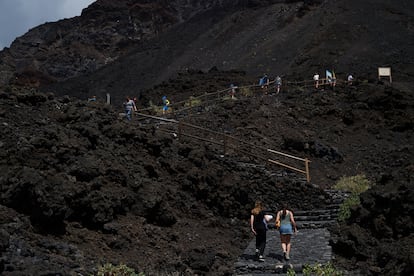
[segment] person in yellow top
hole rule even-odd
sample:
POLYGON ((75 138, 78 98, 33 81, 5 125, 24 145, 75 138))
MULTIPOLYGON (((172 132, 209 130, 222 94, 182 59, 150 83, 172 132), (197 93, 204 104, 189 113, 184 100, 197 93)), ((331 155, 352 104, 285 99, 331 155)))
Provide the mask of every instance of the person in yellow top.
POLYGON ((165 112, 168 111, 170 103, 170 102, 165 95, 164 97, 163 95, 162 99, 163 103, 163 107, 162 111, 163 109, 163 114, 167 113, 165 112))
POLYGON ((279 228, 281 244, 285 260, 290 260, 290 256, 289 256, 291 248, 291 242, 290 244, 291 236, 292 234, 297 232, 297 229, 293 213, 292 211, 287 209, 287 204, 283 204, 282 206, 282 210, 278 211, 276 215, 276 224, 280 223, 280 227, 279 228))

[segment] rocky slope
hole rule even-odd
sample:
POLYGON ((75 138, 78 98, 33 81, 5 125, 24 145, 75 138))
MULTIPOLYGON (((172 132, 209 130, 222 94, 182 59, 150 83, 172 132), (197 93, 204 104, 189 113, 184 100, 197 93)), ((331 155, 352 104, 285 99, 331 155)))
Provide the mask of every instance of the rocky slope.
POLYGON ((1 52, 0 127, 0 271, 5 275, 91 274, 99 264, 121 262, 150 275, 177 272, 190 275, 232 275, 233 263, 251 238, 246 219, 255 199, 262 198, 271 209, 276 209, 282 201, 288 201, 294 210, 307 210, 329 204, 330 198, 322 189, 331 187, 341 176, 364 174, 377 185, 362 196, 362 205, 354 210, 350 220, 332 231, 337 264, 355 273, 368 274, 408 275, 413 273, 412 247, 413 137, 414 115, 412 87, 413 81, 413 5, 411 1, 144 1, 108 1, 100 0, 84 10, 82 16, 37 27, 13 43, 10 49, 1 52), (224 156, 215 146, 188 140, 183 142, 161 131, 157 124, 135 120, 130 124, 118 119, 122 100, 126 94, 137 96, 140 109, 159 102, 161 96, 167 94, 174 103, 192 96, 224 89, 231 83, 242 85, 256 83, 258 76, 266 72, 272 76, 282 73, 284 82, 310 79, 314 72, 333 68, 341 81, 349 71, 358 79, 354 86, 338 85, 335 90, 285 85, 280 95, 267 95, 255 90, 250 97, 241 97, 201 107, 194 116, 179 119, 232 135, 255 144, 285 151, 311 160, 312 184, 306 184, 302 176, 274 167, 258 166, 255 160, 230 154, 224 156), (394 83, 377 82, 377 66, 392 66, 394 83), (101 102, 107 92, 113 97, 113 106, 108 106, 101 102), (85 98, 96 94, 99 102, 87 102, 85 98), (23 86, 41 86, 32 90, 23 86))
POLYGON ((191 140, 181 143, 172 136, 159 131, 154 124, 139 125, 118 120, 116 111, 101 103, 90 103, 29 91, 1 92, 1 173, 1 244, 3 276, 17 273, 42 275, 46 273, 69 275, 76 273, 86 274, 94 272, 100 263, 125 263, 139 271, 145 271, 151 275, 176 271, 203 274, 232 274, 232 264, 250 237, 246 218, 255 199, 263 198, 274 211, 282 200, 289 200, 294 208, 309 209, 329 203, 329 197, 320 189, 305 183, 302 177, 286 174, 276 177, 258 167, 246 167, 232 156, 224 157, 211 145, 195 143, 191 140), (305 194, 314 196, 306 199, 305 194))
MULTIPOLYGON (((337 87, 336 91, 288 88, 278 96, 266 95, 256 91, 253 97, 218 102, 200 109, 198 115, 181 119, 230 134, 255 144, 281 148, 290 153, 311 158, 312 185, 306 184, 303 176, 272 166, 266 168, 255 160, 231 154, 222 157, 222 149, 189 139, 181 142, 172 135, 162 132, 154 122, 145 123, 136 118, 130 123, 118 119, 118 110, 99 102, 80 101, 69 97, 60 98, 34 91, 6 90, 0 94, 1 142, 0 184, 1 190, 1 245, 3 274, 92 274, 100 263, 125 263, 137 270, 152 274, 167 274, 175 271, 190 275, 232 275, 233 264, 250 239, 247 217, 255 199, 262 198, 273 211, 284 201, 288 201, 294 210, 308 210, 325 206, 332 200, 321 188, 331 186, 342 175, 365 174, 378 185, 364 196, 361 209, 356 210, 349 225, 341 225, 334 240, 338 263, 349 270, 360 269, 366 274, 412 272, 412 262, 407 255, 392 257, 377 248, 411 248, 412 220, 410 216, 413 207, 409 193, 412 189, 413 123, 414 113, 412 93, 379 84, 362 83, 352 87, 337 87), (386 226, 383 221, 389 221, 396 226, 386 226), (403 219, 406 226, 399 229, 403 219), (391 191, 386 183, 394 185, 391 191)), ((147 91, 150 96, 167 87, 173 96, 182 96, 182 87, 217 86, 218 82, 236 78, 237 72, 212 71, 208 73, 196 72, 182 75, 178 79, 147 91)), ((240 80, 249 78, 239 73, 240 80)))

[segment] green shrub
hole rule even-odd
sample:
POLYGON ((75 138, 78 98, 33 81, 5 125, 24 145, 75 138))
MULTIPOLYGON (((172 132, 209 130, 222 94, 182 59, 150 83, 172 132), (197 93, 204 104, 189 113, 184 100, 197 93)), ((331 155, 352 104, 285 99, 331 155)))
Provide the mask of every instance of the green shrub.
POLYGON ((334 189, 345 191, 350 193, 350 196, 341 204, 338 216, 338 221, 342 222, 350 218, 351 212, 351 208, 360 205, 360 194, 366 191, 372 186, 371 182, 367 179, 365 175, 355 175, 357 176, 346 177, 342 177, 334 187, 334 189))
POLYGON ((372 186, 371 182, 367 179, 365 175, 355 175, 357 176, 343 177, 342 177, 334 187, 334 189, 350 192, 352 194, 356 194, 358 195, 367 190, 372 186))
POLYGON ((338 221, 341 222, 342 222, 350 218, 351 212, 351 208, 352 208, 359 205, 360 203, 360 199, 359 195, 355 194, 351 194, 347 199, 346 198, 342 204, 341 204, 338 215, 338 221))
POLYGON ((121 264, 117 266, 115 266, 111 264, 106 264, 98 268, 98 271, 97 276, 145 276, 145 274, 143 273, 139 273, 137 274, 134 269, 130 268, 124 264, 121 264))
POLYGON ((285 275, 290 276, 295 276, 296 274, 295 270, 291 268, 290 267, 287 271, 287 274, 285 275))
POLYGON ((328 263, 324 265, 320 264, 310 265, 305 265, 303 269, 303 275, 308 276, 314 275, 317 276, 341 276, 344 274, 343 273, 335 268, 331 263, 328 263))

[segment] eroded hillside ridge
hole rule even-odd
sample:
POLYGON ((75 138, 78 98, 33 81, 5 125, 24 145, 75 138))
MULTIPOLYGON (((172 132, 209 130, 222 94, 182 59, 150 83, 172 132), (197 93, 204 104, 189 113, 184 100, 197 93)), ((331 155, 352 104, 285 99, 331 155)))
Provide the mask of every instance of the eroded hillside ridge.
POLYGON ((224 7, 243 5, 243 1, 225 1, 221 0, 201 1, 197 0, 189 1, 154 1, 136 0, 132 1, 120 0, 116 1, 98 0, 83 10, 81 16, 52 23, 46 23, 32 29, 24 35, 16 39, 9 48, 1 53, 1 84, 7 84, 15 72, 20 79, 17 83, 34 85, 68 78, 93 71, 114 60, 144 40, 152 38, 175 24, 184 22, 196 14, 219 6, 224 7))
MULTIPOLYGON (((0 85, 6 85, 10 83, 22 85, 37 86, 59 81, 93 72, 104 66, 133 51, 144 51, 148 53, 159 48, 158 36, 168 32, 172 26, 183 24, 195 17, 203 18, 202 21, 208 22, 212 12, 218 18, 226 18, 238 10, 267 6, 285 1, 217 0, 202 1, 198 0, 187 1, 179 0, 172 1, 120 0, 116 1, 98 0, 85 9, 80 16, 51 23, 46 23, 32 29, 24 35, 16 39, 11 46, 0 53, 0 85), (150 40, 154 41, 146 45, 142 44, 150 40)), ((202 35, 201 30, 195 29, 191 31, 202 35)), ((319 1, 306 1, 311 5, 319 1)), ((302 1, 287 1, 292 3, 302 1)))

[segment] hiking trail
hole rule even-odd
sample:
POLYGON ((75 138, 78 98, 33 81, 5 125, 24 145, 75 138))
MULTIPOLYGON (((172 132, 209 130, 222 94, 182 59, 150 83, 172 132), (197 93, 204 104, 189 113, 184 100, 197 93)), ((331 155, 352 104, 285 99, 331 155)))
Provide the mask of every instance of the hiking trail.
POLYGON ((298 230, 297 234, 292 235, 291 243, 292 247, 290 254, 290 260, 284 260, 280 242, 279 231, 275 229, 270 229, 267 233, 267 239, 266 248, 264 253, 265 261, 261 262, 255 260, 255 238, 253 237, 240 257, 235 264, 236 275, 258 275, 262 276, 267 275, 286 275, 288 269, 293 269, 296 274, 301 274, 305 265, 326 264, 333 260, 332 248, 329 243, 330 237, 330 233, 327 228, 336 223, 340 206, 347 195, 346 193, 330 190, 325 191, 332 196, 332 203, 324 209, 297 211, 294 214, 298 230))

